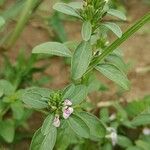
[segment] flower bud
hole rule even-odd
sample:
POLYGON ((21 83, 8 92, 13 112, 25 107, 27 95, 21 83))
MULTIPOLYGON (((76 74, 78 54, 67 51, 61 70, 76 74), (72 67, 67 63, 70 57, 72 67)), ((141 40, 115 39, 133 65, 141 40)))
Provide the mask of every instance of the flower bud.
POLYGON ((63 118, 66 119, 70 116, 73 112, 74 111, 72 107, 69 107, 63 111, 63 118))
POLYGON ((60 126, 60 122, 59 115, 55 115, 55 117, 53 121, 53 125, 56 127, 59 127, 60 126))

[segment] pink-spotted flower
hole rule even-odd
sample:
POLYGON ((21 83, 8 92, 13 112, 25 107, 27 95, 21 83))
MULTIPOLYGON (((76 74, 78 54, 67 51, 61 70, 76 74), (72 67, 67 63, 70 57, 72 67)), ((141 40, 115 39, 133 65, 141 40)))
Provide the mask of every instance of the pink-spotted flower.
POLYGON ((69 118, 69 117, 73 112, 74 111, 72 107, 67 107, 63 109, 63 118, 65 119, 69 118))
POLYGON ((56 127, 59 127, 60 126, 60 122, 59 115, 55 115, 55 117, 53 121, 53 125, 56 127))

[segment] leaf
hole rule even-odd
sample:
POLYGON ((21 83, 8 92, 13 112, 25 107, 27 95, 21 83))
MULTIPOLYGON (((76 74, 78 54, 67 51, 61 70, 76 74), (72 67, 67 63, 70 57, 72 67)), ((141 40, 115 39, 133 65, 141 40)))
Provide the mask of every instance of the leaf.
POLYGON ((40 149, 43 150, 53 150, 54 146, 56 142, 57 135, 57 131, 56 127, 52 126, 51 127, 48 134, 46 135, 41 145, 40 149))
POLYGON ((90 131, 89 128, 85 122, 79 117, 75 115, 71 115, 67 121, 68 124, 71 128, 78 136, 86 138, 89 138, 90 131))
POLYGON ((96 67, 96 71, 97 70, 107 77, 108 78, 113 81, 126 90, 130 89, 129 88, 129 82, 126 76, 115 66, 111 64, 100 64, 96 67))
POLYGON ((48 106, 47 100, 48 101, 50 94, 50 90, 45 88, 41 88, 33 87, 32 88, 26 89, 23 94, 22 97, 22 101, 26 104, 36 109, 40 109, 45 108, 48 106))
POLYGON ((15 101, 15 102, 11 104, 11 108, 13 113, 13 116, 15 119, 19 119, 18 120, 22 118, 24 114, 24 108, 22 102, 18 101, 15 101))
POLYGON ((67 99, 68 98, 74 93, 75 89, 75 85, 73 84, 71 84, 65 88, 63 92, 63 99, 67 99))
POLYGON ((34 135, 31 142, 30 149, 31 150, 39 150, 42 142, 44 138, 44 135, 42 135, 41 130, 41 128, 39 128, 34 134, 34 135))
POLYGON ((53 10, 54 9, 62 13, 76 17, 81 18, 81 17, 76 9, 75 9, 68 5, 64 3, 57 3, 53 6, 53 10))
POLYGON ((144 150, 136 146, 131 146, 126 149, 127 150, 144 150))
POLYGON ((109 9, 107 12, 108 14, 114 16, 123 20, 126 20, 126 17, 123 12, 122 12, 118 10, 113 9, 109 9))
POLYGON ((37 54, 39 53, 43 54, 47 54, 59 56, 66 57, 71 57, 72 55, 70 51, 64 44, 56 42, 48 42, 41 44, 33 48, 32 53, 36 53, 37 54))
POLYGON ((92 32, 92 26, 90 22, 91 21, 85 21, 82 26, 82 31, 81 32, 83 40, 86 41, 90 40, 90 39, 92 32))
POLYGON ((150 109, 150 96, 146 96, 142 99, 138 99, 131 101, 133 102, 128 103, 126 107, 124 108, 125 110, 128 114, 128 116, 133 117, 134 117, 149 109, 150 109))
POLYGON ((145 126, 150 124, 150 114, 141 114, 139 115, 131 121, 131 125, 136 126, 140 126, 145 125, 145 126))
POLYGON ((150 144, 147 142, 141 140, 137 140, 139 141, 136 141, 136 145, 138 146, 143 150, 149 150, 150 148, 150 144))
POLYGON ((106 60, 116 66, 122 73, 126 73, 127 71, 127 67, 123 60, 120 56, 113 54, 109 55, 106 59, 106 60))
POLYGON ((90 63, 92 56, 92 52, 91 47, 89 42, 82 41, 79 45, 75 51, 73 56, 72 58, 71 71, 72 77, 75 81, 76 80, 82 77, 82 76, 86 71, 90 63))
POLYGON ((1 17, 0 18, 0 30, 1 28, 5 23, 5 20, 1 17))
POLYGON ((100 138, 105 137, 106 131, 105 127, 104 126, 100 120, 95 116, 89 113, 85 112, 79 112, 81 113, 77 113, 77 114, 88 126, 90 130, 90 135, 95 138, 100 138))
POLYGON ((15 133, 15 126, 13 120, 8 120, 4 121, 0 121, 0 134, 6 142, 10 143, 13 142, 14 137, 15 133))
POLYGON ((6 80, 0 80, 0 86, 1 92, 5 95, 11 95, 15 90, 15 89, 11 83, 6 80))
POLYGON ((75 9, 83 9, 83 3, 81 2, 71 2, 67 4, 69 5, 69 6, 75 9))
POLYGON ((122 34, 122 32, 119 26, 114 23, 108 22, 101 24, 109 29, 120 38, 121 38, 122 34))
POLYGON ((69 96, 68 94, 68 100, 69 98, 72 102, 74 106, 75 105, 79 104, 86 98, 88 93, 87 94, 88 91, 86 86, 82 85, 79 85, 75 86, 73 93, 72 90, 69 96))
POLYGON ((48 134, 51 128, 54 116, 51 114, 49 114, 44 121, 42 126, 41 129, 42 134, 44 135, 48 134))
POLYGON ((125 148, 130 147, 128 146, 132 146, 132 141, 128 138, 124 136, 120 135, 118 135, 118 140, 117 144, 122 147, 125 148))

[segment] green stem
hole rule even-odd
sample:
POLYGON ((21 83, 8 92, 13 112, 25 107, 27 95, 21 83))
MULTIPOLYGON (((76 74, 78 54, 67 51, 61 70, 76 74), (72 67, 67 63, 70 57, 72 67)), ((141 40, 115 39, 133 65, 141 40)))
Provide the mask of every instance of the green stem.
POLYGON ((150 12, 149 12, 138 21, 123 34, 121 38, 119 38, 112 43, 111 45, 104 49, 104 50, 101 55, 100 55, 92 60, 92 61, 86 73, 84 74, 87 74, 89 72, 101 62, 99 61, 101 61, 112 52, 126 40, 131 36, 139 29, 145 24, 149 22, 150 20, 150 12))
POLYGON ((39 0, 35 1, 36 0, 27 0, 25 7, 22 13, 16 26, 14 30, 10 36, 8 36, 8 37, 5 42, 6 42, 5 49, 7 49, 11 48, 14 43, 15 43, 22 32, 24 28, 32 13, 34 8, 36 7, 39 2, 39 0))

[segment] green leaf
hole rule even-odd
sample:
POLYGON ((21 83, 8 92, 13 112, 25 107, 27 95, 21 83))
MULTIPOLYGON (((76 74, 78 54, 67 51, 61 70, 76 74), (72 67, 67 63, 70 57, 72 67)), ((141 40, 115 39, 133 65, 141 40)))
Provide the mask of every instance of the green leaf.
POLYGON ((0 86, 1 92, 5 95, 12 95, 10 94, 14 93, 15 89, 11 83, 6 80, 0 80, 0 86))
POLYGON ((82 41, 79 45, 75 51, 72 59, 71 70, 72 77, 75 81, 76 80, 82 77, 82 76, 86 71, 90 63, 92 56, 92 52, 91 47, 89 42, 82 41))
POLYGON ((118 10, 113 9, 109 9, 107 12, 108 14, 114 16, 123 20, 126 20, 126 17, 124 13, 118 10))
POLYGON ((126 73, 127 71, 127 67, 123 60, 120 56, 113 54, 109 55, 106 59, 106 60, 116 66, 121 72, 126 73))
POLYGON ((149 125, 150 123, 150 114, 141 114, 139 115, 131 121, 131 125, 136 126, 149 125))
POLYGON ((13 113, 13 117, 16 119, 18 119, 18 120, 22 118, 24 114, 24 108, 22 102, 18 101, 16 101, 11 104, 11 108, 13 113))
POLYGON ((51 128, 53 122, 54 116, 51 114, 49 114, 44 121, 42 126, 41 129, 42 134, 44 135, 48 134, 51 128))
POLYGON ((82 26, 82 31, 81 32, 83 40, 86 41, 90 40, 90 39, 92 32, 92 26, 90 22, 91 21, 85 21, 82 26))
POLYGON ((75 115, 71 115, 67 121, 68 124, 71 128, 78 136, 86 138, 89 138, 90 132, 90 130, 86 123, 79 117, 75 115))
POLYGON ((36 53, 37 54, 39 53, 43 54, 47 54, 59 56, 66 57, 71 57, 72 55, 70 51, 64 44, 56 42, 48 42, 41 44, 33 48, 32 53, 36 53))
POLYGON ((67 99, 68 98, 74 93, 75 89, 75 85, 73 84, 72 84, 68 86, 64 89, 63 94, 63 99, 67 99))
POLYGON ((138 115, 143 112, 149 109, 150 111, 150 96, 145 96, 144 98, 140 99, 136 99, 129 103, 128 104, 125 108, 125 109, 128 114, 128 116, 132 117, 133 119, 133 117, 138 115))
POLYGON ((83 9, 83 3, 81 2, 71 2, 67 4, 69 5, 69 6, 75 9, 83 9))
POLYGON ((125 148, 130 147, 128 146, 132 146, 132 141, 128 138, 124 136, 120 135, 118 136, 118 140, 117 144, 122 147, 125 148))
POLYGON ((105 137, 106 131, 105 127, 104 126, 100 120, 95 116, 89 113, 85 112, 79 112, 81 113, 77 113, 77 114, 88 126, 90 130, 90 135, 95 138, 100 138, 105 137))
POLYGON ((5 23, 5 20, 1 17, 0 18, 0 30, 1 28, 5 23))
POLYGON ((141 140, 137 140, 139 141, 136 141, 136 145, 138 146, 143 150, 149 150, 150 148, 150 144, 147 142, 141 140))
POLYGON ((76 17, 81 18, 81 17, 76 9, 75 9, 68 5, 64 3, 57 3, 53 6, 53 10, 54 9, 62 13, 76 17))
POLYGON ((122 32, 119 26, 114 23, 108 22, 101 24, 109 29, 120 38, 121 38, 122 34, 122 32))
POLYGON ((26 104, 36 109, 40 109, 45 108, 48 106, 48 103, 47 103, 49 99, 50 94, 50 90, 45 88, 41 88, 33 87, 32 88, 26 89, 23 94, 22 97, 22 101, 26 104))
POLYGON ((56 127, 52 126, 51 127, 48 134, 46 135, 44 139, 40 148, 42 150, 53 150, 54 146, 56 142, 57 135, 57 131, 56 127))
POLYGON ((113 81, 126 90, 130 89, 129 88, 129 82, 126 76, 115 66, 111 64, 99 64, 96 68, 96 69, 108 78, 113 81))
POLYGON ((73 93, 71 90, 70 96, 68 92, 68 97, 67 98, 71 100, 74 106, 75 105, 80 104, 87 96, 88 92, 87 94, 88 91, 86 86, 82 85, 79 85, 75 86, 73 93))
POLYGON ((8 120, 4 121, 0 121, 0 134, 6 142, 10 143, 13 142, 14 137, 15 133, 15 126, 13 120, 8 120))
POLYGON ((126 149, 127 150, 144 150, 136 146, 131 146, 126 149))
POLYGON ((43 141, 44 137, 44 135, 42 135, 41 130, 41 128, 39 128, 35 133, 32 139, 30 147, 30 150, 39 150, 43 141))

